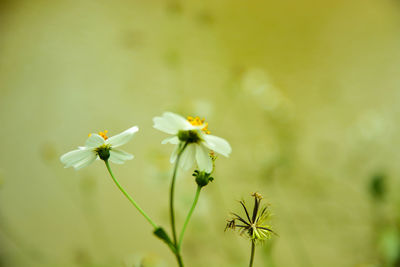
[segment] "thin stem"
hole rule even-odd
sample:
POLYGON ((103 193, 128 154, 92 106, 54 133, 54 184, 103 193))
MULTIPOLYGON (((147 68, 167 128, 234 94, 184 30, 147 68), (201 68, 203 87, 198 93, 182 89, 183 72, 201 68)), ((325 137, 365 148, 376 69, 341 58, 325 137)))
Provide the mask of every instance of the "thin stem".
POLYGON ((134 206, 146 219, 156 230, 158 228, 157 224, 147 215, 135 201, 122 187, 114 176, 110 167, 109 164, 108 160, 104 160, 105 164, 110 175, 117 186, 120 190, 126 197, 134 206))
POLYGON ((171 225, 173 236, 174 245, 176 249, 175 255, 177 259, 178 265, 181 267, 183 267, 183 261, 178 248, 177 245, 176 229, 175 222, 174 201, 174 196, 175 182, 180 159, 183 152, 184 151, 188 144, 186 141, 182 147, 182 143, 178 146, 180 146, 180 150, 178 152, 176 162, 174 167, 171 185, 170 192, 170 217, 171 225))
POLYGON ((176 247, 177 242, 176 231, 175 221, 174 202, 174 197, 175 185, 176 177, 180 159, 182 154, 184 150, 187 146, 187 143, 186 143, 182 146, 180 143, 181 148, 178 152, 176 162, 174 167, 171 185, 170 192, 170 218, 172 231, 173 235, 173 240, 176 247))
POLYGON ((184 267, 184 265, 182 259, 182 258, 179 251, 178 250, 175 254, 176 257, 178 262, 179 267, 184 267))
POLYGON ((179 251, 182 244, 184 234, 189 221, 196 206, 198 201, 202 186, 198 186, 196 192, 194 200, 192 205, 187 216, 180 234, 179 238, 179 242, 177 247, 178 251, 179 251))
POLYGON ((251 242, 252 246, 251 247, 251 251, 250 262, 249 267, 252 267, 253 265, 254 260, 255 248, 255 242, 253 239, 251 242))

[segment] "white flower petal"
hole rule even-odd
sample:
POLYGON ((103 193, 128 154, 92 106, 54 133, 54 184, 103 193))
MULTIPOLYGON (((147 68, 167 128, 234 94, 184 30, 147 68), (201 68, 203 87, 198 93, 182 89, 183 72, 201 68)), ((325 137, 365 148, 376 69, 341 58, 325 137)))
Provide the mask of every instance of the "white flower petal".
POLYGON ((169 124, 169 122, 165 119, 162 117, 157 117, 153 118, 153 128, 154 128, 161 131, 166 133, 175 135, 177 134, 179 130, 178 128, 174 128, 173 125, 169 124))
POLYGON ((106 140, 106 144, 110 144, 112 148, 113 147, 118 147, 125 144, 126 143, 132 138, 135 133, 139 130, 137 126, 134 126, 125 131, 121 133, 111 137, 106 140))
POLYGON ((186 130, 190 128, 190 129, 192 128, 190 122, 183 117, 177 114, 170 112, 165 112, 163 115, 164 118, 168 120, 168 122, 172 124, 175 128, 180 129, 186 130))
POLYGON ((199 170, 202 171, 204 171, 211 174, 213 166, 212 160, 209 154, 209 149, 204 146, 200 145, 196 145, 196 158, 199 170))
POLYGON ((89 156, 82 160, 74 164, 73 167, 76 169, 74 170, 78 170, 87 166, 94 162, 96 160, 97 156, 95 153, 91 153, 89 156))
POLYGON ((109 160, 113 162, 114 163, 119 164, 123 164, 126 160, 130 160, 134 158, 134 156, 133 155, 121 150, 113 149, 111 149, 110 152, 110 156, 109 160))
POLYGON ((71 167, 72 166, 78 162, 84 160, 89 157, 93 154, 95 154, 95 153, 92 149, 84 148, 80 148, 80 149, 68 152, 60 157, 60 161, 65 165, 65 168, 71 167))
POLYGON ((180 166, 185 170, 189 170, 192 167, 195 160, 195 154, 196 150, 195 149, 195 145, 191 144, 189 144, 183 152, 181 156, 180 162, 180 166))
POLYGON ((174 163, 176 161, 178 152, 180 148, 180 147, 181 146, 177 145, 171 155, 170 159, 170 163, 174 163))
POLYGON ((177 136, 173 136, 168 138, 167 138, 162 141, 161 143, 164 144, 168 143, 175 144, 179 144, 180 141, 178 137, 177 136))
POLYGON ((202 137, 204 141, 203 144, 208 148, 214 151, 227 157, 228 157, 231 152, 231 147, 228 142, 224 139, 216 136, 204 134, 202 137))
POLYGON ((100 146, 104 144, 105 142, 105 140, 100 135, 93 133, 92 133, 88 139, 86 141, 85 146, 91 148, 95 148, 100 146))
POLYGON ((157 117, 153 118, 154 125, 153 126, 154 128, 169 134, 176 134, 181 130, 186 130, 193 129, 193 126, 183 117, 179 115, 169 112, 165 112, 161 117, 157 117))

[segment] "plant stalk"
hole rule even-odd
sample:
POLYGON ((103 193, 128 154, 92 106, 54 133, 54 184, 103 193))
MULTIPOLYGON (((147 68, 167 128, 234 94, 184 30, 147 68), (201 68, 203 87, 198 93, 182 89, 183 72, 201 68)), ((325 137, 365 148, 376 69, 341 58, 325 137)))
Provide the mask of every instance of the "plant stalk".
POLYGON ((180 251, 185 231, 190 219, 197 204, 201 190, 202 186, 198 186, 196 192, 195 197, 193 201, 193 203, 190 209, 185 221, 179 237, 179 242, 177 248, 178 251, 180 251))
POLYGON ((253 239, 251 242, 252 246, 251 244, 251 251, 250 262, 249 267, 252 267, 253 266, 255 251, 255 242, 253 239))
POLYGON ((108 171, 115 184, 116 184, 119 189, 134 206, 145 218, 156 230, 158 227, 157 225, 144 211, 135 201, 122 187, 114 176, 109 164, 108 160, 106 160, 104 161, 108 171))
POLYGON ((188 144, 189 143, 185 142, 182 147, 182 142, 180 145, 181 148, 178 152, 177 157, 174 168, 173 173, 170 191, 170 217, 172 232, 173 238, 173 242, 175 246, 176 250, 175 255, 177 259, 179 266, 182 267, 184 266, 183 263, 177 244, 176 228, 175 221, 174 202, 174 198, 175 184, 177 173, 181 156, 188 144))

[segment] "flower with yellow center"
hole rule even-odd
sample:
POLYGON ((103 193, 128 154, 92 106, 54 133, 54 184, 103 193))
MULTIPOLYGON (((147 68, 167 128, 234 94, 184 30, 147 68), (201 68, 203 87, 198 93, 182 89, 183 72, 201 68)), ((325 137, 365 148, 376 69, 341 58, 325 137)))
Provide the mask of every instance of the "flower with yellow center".
POLYGON ((187 170, 191 168, 196 161, 200 171, 211 173, 213 168, 213 161, 209 154, 212 151, 228 157, 231 152, 231 148, 228 142, 224 139, 210 134, 208 127, 208 123, 198 117, 189 117, 186 119, 183 117, 174 113, 169 112, 165 112, 162 116, 153 118, 154 123, 153 127, 163 132, 174 135, 162 141, 163 144, 169 143, 177 145, 170 159, 171 163, 175 163, 181 144, 186 144, 186 149, 182 152, 181 161, 181 167, 187 170))
POLYGON ((119 164, 123 164, 127 160, 133 159, 133 155, 121 150, 115 148, 123 145, 129 141, 138 130, 138 126, 134 126, 123 132, 112 137, 108 138, 107 133, 108 131, 101 132, 98 134, 95 133, 89 134, 89 137, 86 141, 85 146, 79 148, 79 149, 71 151, 65 154, 60 157, 60 161, 66 166, 64 168, 73 167, 77 170, 87 166, 97 159, 101 159, 105 161, 109 160, 114 163, 119 164))

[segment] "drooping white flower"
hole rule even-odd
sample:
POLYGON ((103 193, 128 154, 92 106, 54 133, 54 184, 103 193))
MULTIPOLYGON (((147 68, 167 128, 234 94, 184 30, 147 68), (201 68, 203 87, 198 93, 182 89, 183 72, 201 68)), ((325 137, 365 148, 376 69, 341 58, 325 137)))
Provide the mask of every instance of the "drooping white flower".
POLYGON ((79 148, 79 149, 71 151, 65 154, 60 157, 60 161, 66 166, 64 168, 73 167, 77 170, 90 165, 94 161, 99 158, 103 160, 109 160, 114 163, 123 164, 127 160, 131 160, 134 156, 124 151, 115 148, 123 145, 129 141, 138 130, 138 126, 134 126, 123 132, 109 138, 106 135, 108 131, 101 132, 98 134, 95 133, 89 134, 89 137, 86 141, 85 146, 79 148))
POLYGON ((174 135, 162 141, 162 144, 170 143, 177 145, 170 159, 171 163, 175 162, 178 154, 183 144, 187 143, 187 145, 181 156, 181 167, 187 170, 191 168, 196 161, 200 171, 211 173, 213 168, 213 161, 210 155, 210 152, 215 152, 227 157, 228 157, 231 152, 231 148, 228 142, 224 139, 210 134, 210 132, 207 128, 209 123, 206 123, 198 117, 189 117, 186 119, 179 115, 169 112, 165 112, 162 116, 153 118, 154 123, 153 127, 163 132, 174 135))

